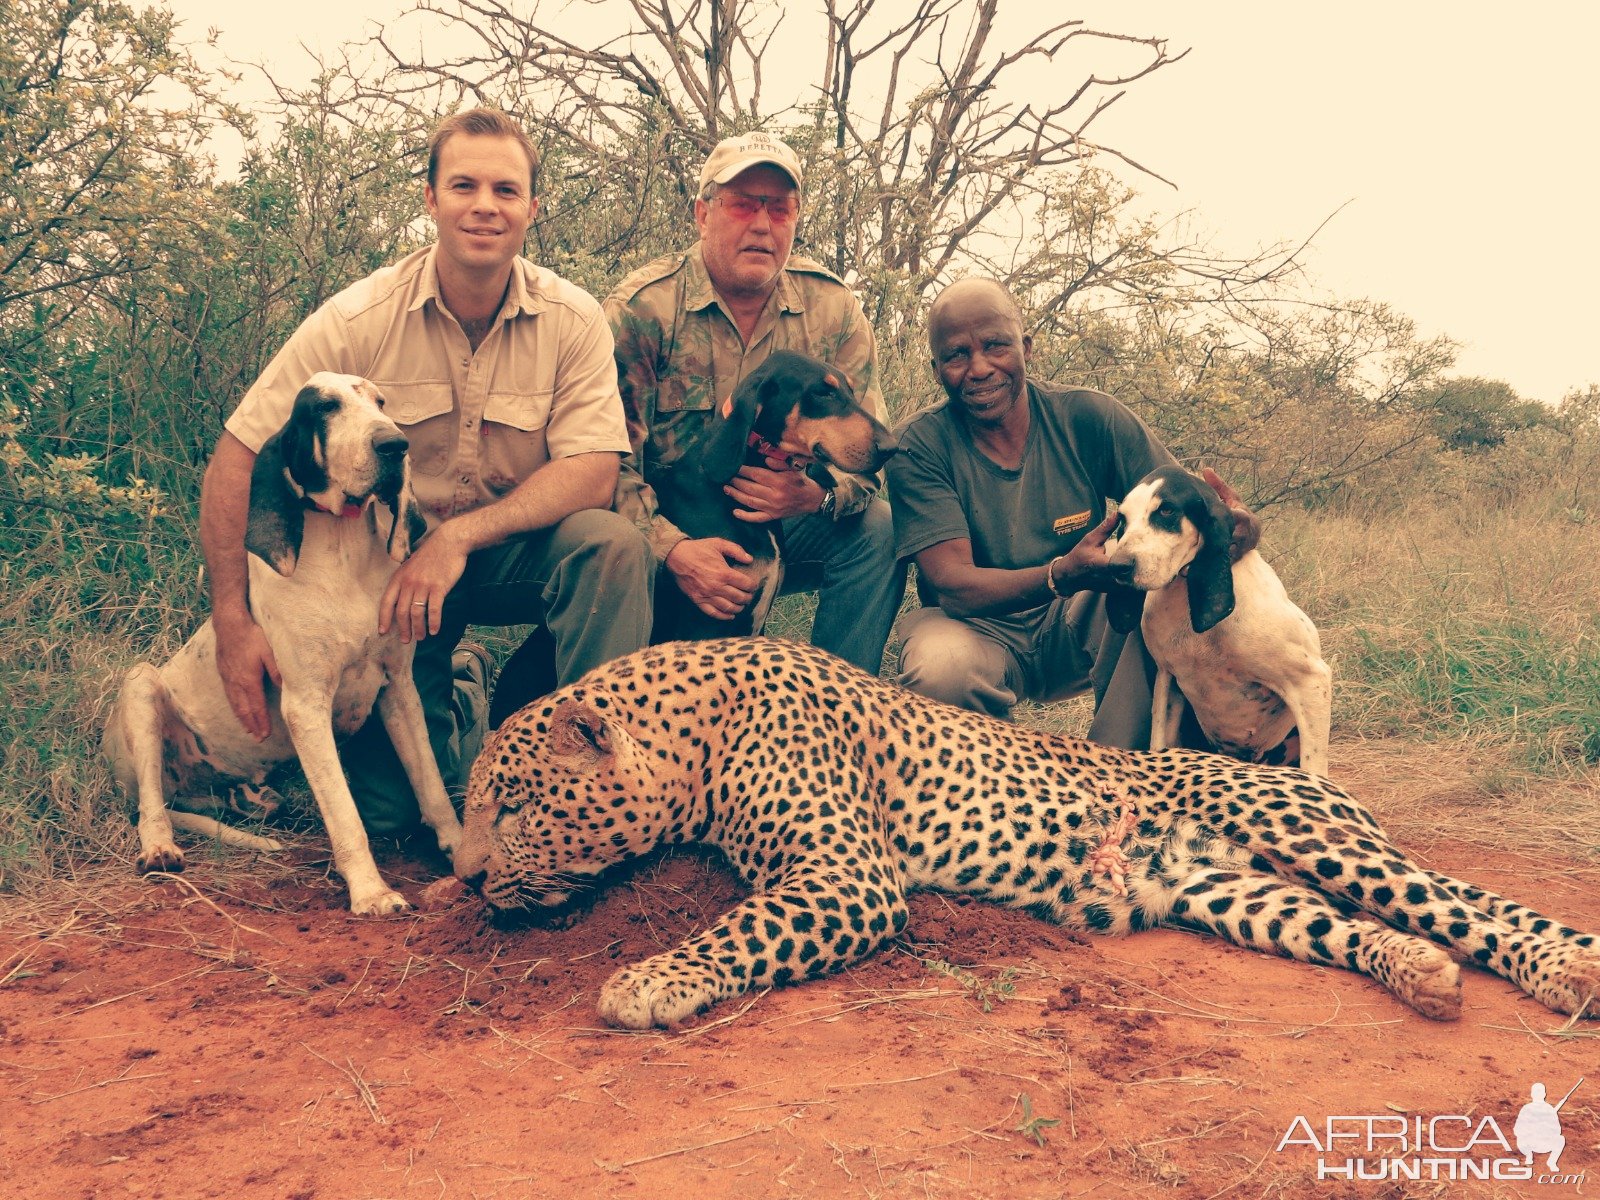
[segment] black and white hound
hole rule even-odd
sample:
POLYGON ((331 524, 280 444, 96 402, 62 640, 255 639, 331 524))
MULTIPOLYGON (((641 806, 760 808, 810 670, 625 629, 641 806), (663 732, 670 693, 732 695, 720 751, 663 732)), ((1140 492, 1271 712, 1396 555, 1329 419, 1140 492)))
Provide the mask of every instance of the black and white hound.
POLYGON ((1257 762, 1298 728, 1302 769, 1327 777, 1332 675, 1322 656, 1314 623, 1288 598, 1278 576, 1255 549, 1230 564, 1232 525, 1227 509, 1211 485, 1176 466, 1153 470, 1131 490, 1121 504, 1118 533, 1105 547, 1118 581, 1137 591, 1130 601, 1113 593, 1109 606, 1113 623, 1126 632, 1137 620, 1158 670, 1153 692, 1151 750, 1174 745, 1186 699, 1205 734, 1220 752, 1257 762))
POLYGON ((212 835, 229 844, 270 852, 279 843, 230 828, 203 814, 224 808, 259 816, 272 812, 280 797, 263 783, 270 768, 298 755, 330 837, 335 865, 348 886, 353 913, 395 913, 410 905, 381 878, 336 751, 336 736, 355 731, 377 707, 440 848, 452 855, 462 833, 427 738, 423 712, 411 672, 414 645, 378 631, 378 604, 389 580, 425 527, 411 490, 406 438, 385 414, 375 385, 357 377, 321 372, 312 377, 298 395, 287 423, 263 446, 252 471, 247 534, 250 609, 270 644, 283 680, 281 691, 268 683, 271 732, 259 743, 243 728, 230 707, 216 666, 216 633, 209 619, 163 668, 142 663, 129 670, 104 732, 103 745, 120 787, 137 801, 140 872, 182 870, 185 857, 174 841, 173 826, 212 835))
POLYGON ((758 589, 747 608, 729 621, 707 616, 676 587, 664 586, 656 592, 658 626, 671 638, 697 639, 759 633, 782 583, 781 523, 741 521, 723 489, 745 464, 767 468, 775 459, 805 473, 827 490, 836 486, 831 467, 855 474, 879 470, 898 449, 894 435, 858 402, 844 374, 810 355, 776 349, 723 400, 713 415, 710 432, 700 449, 650 477, 663 514, 692 538, 723 537, 736 543, 752 556, 751 564, 731 564, 758 589))

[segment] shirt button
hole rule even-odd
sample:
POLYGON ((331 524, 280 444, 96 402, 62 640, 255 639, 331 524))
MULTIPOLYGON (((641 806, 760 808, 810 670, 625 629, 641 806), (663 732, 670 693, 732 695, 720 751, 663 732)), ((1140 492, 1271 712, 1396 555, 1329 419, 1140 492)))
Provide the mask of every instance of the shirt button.
POLYGON ((464 475, 460 477, 463 484, 470 484, 472 478, 468 475, 464 475))

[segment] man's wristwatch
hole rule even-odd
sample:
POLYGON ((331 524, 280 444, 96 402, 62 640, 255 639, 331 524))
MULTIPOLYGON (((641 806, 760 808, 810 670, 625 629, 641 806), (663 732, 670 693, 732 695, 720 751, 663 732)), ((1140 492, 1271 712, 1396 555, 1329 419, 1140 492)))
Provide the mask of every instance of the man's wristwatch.
POLYGON ((824 489, 822 498, 816 511, 820 515, 825 515, 830 517, 834 515, 836 500, 836 493, 834 489, 824 489))

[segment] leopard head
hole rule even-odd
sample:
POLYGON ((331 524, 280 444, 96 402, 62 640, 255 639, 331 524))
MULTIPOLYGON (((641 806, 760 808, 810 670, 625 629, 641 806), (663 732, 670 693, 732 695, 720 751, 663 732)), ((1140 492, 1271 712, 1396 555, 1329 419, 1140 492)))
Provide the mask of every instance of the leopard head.
POLYGON ((610 700, 569 687, 525 709, 503 723, 484 746, 471 771, 466 800, 463 838, 455 857, 455 873, 497 910, 552 908, 563 904, 603 870, 652 850, 668 832, 670 815, 653 782, 649 755, 630 734, 610 700))

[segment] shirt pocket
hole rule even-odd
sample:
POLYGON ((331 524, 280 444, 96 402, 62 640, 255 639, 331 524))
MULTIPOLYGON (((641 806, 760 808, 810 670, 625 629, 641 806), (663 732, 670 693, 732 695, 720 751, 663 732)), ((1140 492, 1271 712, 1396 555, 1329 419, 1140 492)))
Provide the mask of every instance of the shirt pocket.
POLYGON ((702 442, 711 424, 714 401, 709 385, 688 386, 682 376, 670 376, 660 380, 655 418, 651 423, 644 459, 647 480, 651 472, 671 467, 702 442))
POLYGON ((553 391, 540 391, 490 394, 485 401, 483 431, 483 479, 492 491, 502 494, 524 480, 548 461, 547 428, 551 414, 553 391))
POLYGON ((456 430, 452 387, 448 381, 434 382, 376 382, 385 402, 384 411, 404 432, 410 444, 408 454, 413 472, 426 476, 438 475, 446 470, 452 457, 456 430))
POLYGON ((688 387, 682 375, 669 375, 659 380, 656 401, 656 412, 661 413, 674 413, 686 411, 707 411, 713 407, 714 398, 709 387, 688 387))

